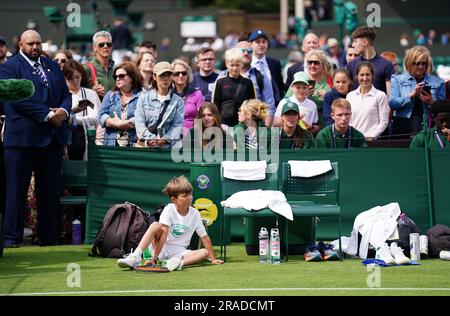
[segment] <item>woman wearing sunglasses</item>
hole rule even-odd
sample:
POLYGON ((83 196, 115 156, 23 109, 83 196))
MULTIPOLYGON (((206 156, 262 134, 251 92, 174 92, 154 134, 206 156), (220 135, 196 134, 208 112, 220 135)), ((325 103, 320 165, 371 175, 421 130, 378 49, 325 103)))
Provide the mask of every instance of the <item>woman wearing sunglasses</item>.
POLYGON ((431 128, 432 120, 430 112, 430 107, 434 101, 445 99, 445 86, 443 80, 431 74, 433 67, 433 61, 429 50, 423 46, 415 46, 408 51, 404 60, 404 66, 405 72, 400 75, 393 75, 391 81, 391 91, 389 99, 389 105, 393 111, 393 128, 392 132, 393 138, 404 138, 409 139, 411 134, 415 134, 422 130, 424 125, 431 128))
POLYGON ((119 146, 124 147, 131 146, 136 142, 135 121, 135 111, 139 96, 142 89, 142 81, 139 72, 134 63, 126 62, 116 67, 113 74, 115 81, 112 91, 109 91, 104 98, 99 113, 99 123, 105 128, 104 145, 113 146, 119 146))
POLYGON ((186 135, 189 131, 194 125, 194 118, 196 117, 198 110, 204 103, 205 99, 201 91, 193 88, 190 84, 193 80, 192 70, 190 66, 184 61, 180 59, 177 59, 172 62, 172 67, 173 69, 172 78, 174 90, 174 93, 182 98, 184 102, 184 114, 183 135, 186 135))
MULTIPOLYGON (((305 95, 316 104, 319 117, 319 124, 320 128, 324 127, 324 121, 322 113, 323 111, 323 103, 325 94, 333 88, 332 79, 333 73, 331 64, 328 61, 325 53, 320 50, 310 50, 305 57, 308 71, 307 72, 310 85, 309 90, 305 95)), ((291 97, 293 93, 290 87, 286 96, 291 97)))
POLYGON ((70 60, 73 60, 73 56, 71 52, 68 50, 59 50, 54 53, 54 55, 53 60, 57 62, 62 70, 66 62, 70 60))
POLYGON ((154 78, 153 83, 154 88, 147 93, 143 93, 138 101, 136 111, 136 132, 141 146, 150 147, 157 147, 168 148, 180 143, 183 131, 184 111, 184 104, 183 99, 174 93, 172 89, 172 84, 173 70, 171 64, 167 62, 159 62, 154 66, 153 73, 154 78))

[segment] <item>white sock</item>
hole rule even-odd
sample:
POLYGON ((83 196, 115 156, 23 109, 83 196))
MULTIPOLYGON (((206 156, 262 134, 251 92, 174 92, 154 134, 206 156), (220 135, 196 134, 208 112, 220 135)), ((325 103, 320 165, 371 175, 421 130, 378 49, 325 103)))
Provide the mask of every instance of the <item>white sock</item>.
POLYGON ((139 258, 142 258, 143 253, 143 249, 142 251, 139 247, 132 253, 139 258))

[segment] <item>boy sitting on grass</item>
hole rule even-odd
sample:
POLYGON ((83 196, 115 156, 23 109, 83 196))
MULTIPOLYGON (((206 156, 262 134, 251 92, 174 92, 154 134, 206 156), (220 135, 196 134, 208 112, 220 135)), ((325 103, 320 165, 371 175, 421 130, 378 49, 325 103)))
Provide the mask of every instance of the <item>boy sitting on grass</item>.
POLYGON ((124 258, 117 260, 118 267, 124 268, 128 267, 133 269, 140 264, 143 252, 151 243, 153 247, 152 256, 150 260, 146 261, 146 265, 155 266, 158 259, 162 260, 167 259, 167 269, 171 271, 176 269, 181 270, 183 266, 192 265, 201 262, 209 257, 212 264, 223 264, 222 260, 216 259, 211 241, 202 223, 200 214, 195 208, 191 207, 193 187, 185 176, 175 177, 165 186, 163 192, 167 194, 171 201, 164 209, 160 217, 159 222, 152 223, 144 235, 135 251, 124 258), (187 249, 190 243, 194 230, 201 239, 205 248, 191 251, 187 249))

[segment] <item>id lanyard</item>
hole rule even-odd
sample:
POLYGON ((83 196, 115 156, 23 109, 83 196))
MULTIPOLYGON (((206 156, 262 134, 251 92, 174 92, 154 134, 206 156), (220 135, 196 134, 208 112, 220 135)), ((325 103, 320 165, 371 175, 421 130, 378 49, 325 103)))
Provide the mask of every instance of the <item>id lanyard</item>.
POLYGON ((437 130, 435 130, 434 133, 437 140, 441 149, 445 149, 443 148, 445 147, 439 135, 437 130))
MULTIPOLYGON (((337 148, 337 144, 335 130, 335 126, 333 123, 332 128, 332 134, 333 144, 334 148, 337 148)), ((345 137, 348 133, 347 142, 348 140, 347 147, 347 148, 351 148, 351 126, 349 126, 349 129, 347 131, 345 137)))

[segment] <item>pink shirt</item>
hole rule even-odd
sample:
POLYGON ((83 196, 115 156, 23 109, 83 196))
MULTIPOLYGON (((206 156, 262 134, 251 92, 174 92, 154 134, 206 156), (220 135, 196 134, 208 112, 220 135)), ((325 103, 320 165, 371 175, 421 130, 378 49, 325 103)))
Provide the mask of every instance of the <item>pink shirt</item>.
POLYGON ((194 92, 183 98, 185 103, 184 110, 184 115, 183 134, 186 135, 186 134, 189 130, 190 129, 194 127, 194 119, 197 114, 198 110, 205 102, 204 96, 203 95, 200 90, 198 90, 194 92))

